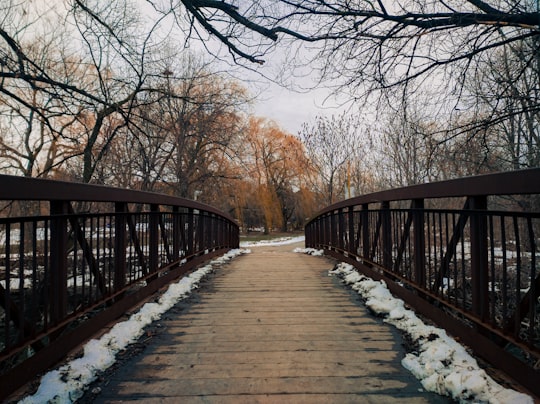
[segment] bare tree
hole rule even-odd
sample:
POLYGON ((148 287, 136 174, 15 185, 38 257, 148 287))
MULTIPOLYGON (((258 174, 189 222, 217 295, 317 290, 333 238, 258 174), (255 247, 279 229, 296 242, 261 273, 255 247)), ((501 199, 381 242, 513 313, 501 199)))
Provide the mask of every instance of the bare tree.
MULTIPOLYGON (((276 1, 256 0, 238 5, 233 2, 213 0, 183 0, 174 4, 157 0, 145 0, 147 4, 163 19, 170 17, 185 34, 184 41, 194 38, 206 39, 209 34, 225 45, 233 57, 262 64, 265 54, 279 36, 321 43, 319 65, 324 76, 330 79, 338 78, 343 85, 362 87, 368 83, 373 88, 387 88, 417 79, 448 65, 458 74, 465 74, 479 56, 494 49, 538 36, 539 13, 534 4, 517 0, 499 1, 470 0, 463 2, 436 0, 415 0, 404 3, 382 0, 376 2, 339 0, 331 2, 315 0, 276 1)), ((111 4, 95 1, 85 2, 74 0, 72 9, 84 15, 94 34, 98 30, 110 39, 111 48, 118 55, 130 55, 142 49, 125 36, 125 25, 116 24, 119 14, 128 25, 131 17, 125 13, 132 4, 128 2, 111 4)), ((0 35, 6 43, 8 73, 3 76, 13 78, 15 74, 29 83, 42 83, 74 92, 80 96, 96 98, 95 95, 74 86, 65 86, 26 56, 17 38, 6 30, 0 30, 0 35)), ((103 43, 99 40, 92 43, 92 48, 103 43)))
MULTIPOLYGON (((469 57, 491 48, 535 35, 539 20, 534 4, 515 0, 502 2, 477 0, 454 2, 417 0, 399 4, 394 2, 382 0, 376 2, 339 0, 331 2, 315 0, 252 1, 238 6, 234 2, 211 0, 183 0, 171 9, 156 0, 147 0, 157 11, 177 13, 185 18, 191 28, 196 30, 192 35, 201 35, 205 32, 212 34, 236 55, 255 62, 261 62, 252 48, 253 42, 245 43, 246 36, 256 34, 271 41, 276 41, 279 35, 287 35, 307 41, 328 41, 333 49, 342 45, 351 50, 347 43, 365 45, 357 52, 374 52, 378 49, 389 49, 390 55, 383 52, 373 61, 356 61, 356 67, 360 63, 370 64, 384 60, 402 50, 411 50, 419 53, 404 53, 401 60, 411 61, 415 57, 423 58, 437 45, 432 42, 432 34, 439 40, 441 33, 451 36, 458 32, 471 33, 472 37, 484 39, 452 54, 447 52, 448 57, 438 60, 426 59, 427 64, 419 72, 443 63, 469 57), (505 28, 505 38, 498 30, 505 28), (430 46, 422 49, 424 43, 430 46)), ((459 45, 453 40, 449 47, 459 45)))
POLYGON ((203 199, 211 195, 207 191, 216 186, 216 182, 228 176, 229 162, 236 154, 236 141, 242 126, 240 113, 248 98, 244 89, 232 80, 227 80, 211 72, 206 64, 192 56, 183 59, 183 65, 171 66, 171 71, 179 69, 178 73, 172 74, 170 78, 170 94, 160 101, 160 107, 165 112, 162 117, 163 147, 168 152, 162 178, 176 195, 194 198, 197 190, 203 199))
POLYGON ((72 153, 61 157, 53 164, 61 164, 63 160, 80 158, 81 162, 72 162, 71 166, 80 170, 72 174, 75 179, 90 182, 98 164, 106 153, 109 143, 129 121, 131 112, 137 104, 139 94, 154 90, 145 86, 148 77, 156 74, 148 54, 152 48, 152 34, 157 22, 142 34, 137 33, 141 23, 135 10, 128 1, 104 4, 96 1, 65 3, 70 8, 64 9, 64 4, 45 5, 38 3, 15 2, 10 1, 2 6, 5 13, 0 24, 0 61, 0 92, 5 104, 16 110, 23 111, 35 121, 28 134, 33 144, 30 154, 40 151, 33 132, 39 122, 46 127, 55 141, 60 139, 72 153), (34 4, 49 8, 45 10, 32 10, 34 4), (47 32, 48 27, 54 28, 51 32, 47 32), (65 125, 70 122, 68 131, 65 125))
POLYGON ((209 33, 224 44, 233 55, 253 62, 262 63, 268 44, 282 36, 321 44, 320 63, 324 75, 337 78, 345 85, 364 85, 367 81, 376 88, 386 88, 421 77, 446 65, 459 66, 467 70, 477 56, 496 48, 538 36, 539 15, 535 4, 516 0, 504 1, 469 0, 464 2, 436 0, 416 0, 405 2, 382 0, 376 2, 339 0, 330 2, 315 0, 250 1, 239 5, 229 1, 182 0, 176 8, 168 9, 155 0, 146 1, 164 12, 173 12, 180 16, 177 21, 188 23, 190 36, 202 38, 209 33))
POLYGON ((305 146, 311 164, 314 169, 314 176, 312 180, 312 185, 324 198, 328 204, 334 203, 340 198, 347 197, 345 190, 350 173, 350 166, 363 148, 357 118, 346 113, 340 115, 328 117, 320 116, 316 118, 314 125, 304 124, 300 133, 300 137, 305 146))
POLYGON ((536 46, 536 41, 530 39, 485 55, 475 74, 467 80, 467 88, 471 95, 471 109, 475 115, 469 124, 470 129, 481 133, 491 127, 491 139, 499 158, 499 169, 516 169, 540 166, 540 133, 538 123, 540 119, 540 111, 538 107, 540 75, 539 75, 540 61, 536 46))

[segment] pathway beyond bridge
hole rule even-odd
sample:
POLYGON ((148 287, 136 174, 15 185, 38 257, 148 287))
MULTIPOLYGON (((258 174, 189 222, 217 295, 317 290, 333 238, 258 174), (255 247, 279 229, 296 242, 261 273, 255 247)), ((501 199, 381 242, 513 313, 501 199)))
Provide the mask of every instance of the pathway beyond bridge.
POLYGON ((421 385, 400 363, 404 353, 401 336, 390 326, 371 316, 354 295, 327 274, 333 265, 330 260, 291 252, 295 246, 253 247, 252 253, 241 256, 219 270, 197 294, 197 301, 189 304, 181 303, 162 318, 160 331, 150 339, 144 353, 128 360, 101 384, 101 392, 92 402, 116 402, 139 399, 147 402, 218 403, 293 403, 448 402, 446 398, 422 390, 421 385))

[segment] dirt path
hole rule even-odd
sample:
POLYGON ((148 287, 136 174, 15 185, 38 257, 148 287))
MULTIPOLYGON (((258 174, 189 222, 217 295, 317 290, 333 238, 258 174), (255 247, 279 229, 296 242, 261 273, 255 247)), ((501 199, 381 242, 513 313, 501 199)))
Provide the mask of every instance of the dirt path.
POLYGON ((149 339, 143 355, 138 355, 127 361, 100 385, 101 391, 92 401, 98 403, 137 400, 148 402, 214 403, 364 403, 415 402, 420 403, 449 402, 444 398, 422 391, 420 383, 399 363, 404 354, 400 336, 389 326, 370 316, 353 295, 326 273, 334 265, 328 259, 292 253, 293 245, 278 247, 257 247, 223 267, 197 295, 196 302, 172 310, 159 322, 160 330, 157 336, 149 339))

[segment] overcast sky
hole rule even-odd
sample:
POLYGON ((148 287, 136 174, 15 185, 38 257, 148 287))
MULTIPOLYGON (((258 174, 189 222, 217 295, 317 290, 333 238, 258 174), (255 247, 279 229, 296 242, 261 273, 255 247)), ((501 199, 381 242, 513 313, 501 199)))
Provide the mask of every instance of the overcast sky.
POLYGON ((288 90, 275 84, 269 84, 267 90, 262 93, 258 98, 253 109, 255 115, 265 117, 274 120, 283 129, 289 133, 296 135, 301 130, 302 124, 306 122, 311 123, 317 115, 329 115, 339 113, 341 110, 331 98, 327 100, 330 90, 321 88, 302 93, 288 90))
MULTIPOLYGON (((263 56, 264 64, 259 65, 241 61, 250 68, 246 69, 235 64, 233 59, 227 48, 213 37, 208 35, 203 41, 198 40, 195 35, 189 42, 189 49, 201 53, 207 60, 211 60, 215 71, 225 72, 245 86, 256 100, 253 104, 252 111, 254 115, 272 119, 286 132, 296 135, 301 129, 304 122, 312 122, 317 115, 329 115, 339 113, 344 108, 338 108, 336 100, 328 99, 331 90, 321 87, 311 91, 304 90, 316 86, 317 74, 312 71, 309 54, 312 50, 313 44, 308 47, 304 44, 292 47, 290 43, 280 41, 273 50, 263 56), (302 91, 292 91, 269 80, 265 76, 272 79, 287 81, 288 88, 305 89, 302 91), (293 59, 305 63, 305 68, 291 70, 290 63, 293 59)), ((177 31, 167 24, 173 21, 167 21, 161 26, 166 38, 181 46, 183 41, 181 34, 176 40, 177 31)), ((156 15, 146 2, 141 1, 140 6, 149 21, 155 21, 156 15)), ((251 51, 249 47, 243 50, 251 51)))
MULTIPOLYGON (((338 99, 332 95, 332 89, 318 84, 319 78, 318 73, 311 67, 310 58, 310 53, 314 51, 302 46, 296 48, 280 43, 272 51, 264 56, 265 63, 261 66, 255 65, 245 62, 249 69, 231 65, 231 57, 221 46, 221 58, 214 61, 228 67, 217 69, 228 71, 231 76, 242 83, 256 99, 253 105, 253 115, 264 117, 274 120, 283 130, 295 135, 301 130, 303 123, 312 122, 317 115, 328 115, 337 114, 351 105, 342 106, 349 100, 343 96, 338 99), (276 84, 277 80, 284 84, 276 84), (304 68, 297 66, 304 64, 304 68)), ((211 46, 207 41, 206 46, 211 46)))

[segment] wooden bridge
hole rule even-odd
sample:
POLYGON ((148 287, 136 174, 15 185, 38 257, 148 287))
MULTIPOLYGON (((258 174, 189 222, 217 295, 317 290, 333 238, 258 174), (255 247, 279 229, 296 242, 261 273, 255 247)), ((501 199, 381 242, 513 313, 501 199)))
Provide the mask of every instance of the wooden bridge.
POLYGON ((334 264, 328 259, 293 253, 291 245, 278 247, 255 247, 251 253, 238 258, 217 272, 197 296, 197 301, 184 306, 180 305, 159 322, 160 326, 142 353, 123 363, 118 371, 104 377, 97 395, 88 394, 87 398, 94 402, 108 403, 135 400, 190 403, 195 402, 238 403, 272 402, 281 403, 416 402, 447 402, 445 398, 423 391, 419 381, 400 364, 404 349, 400 344, 401 337, 388 325, 368 313, 355 297, 327 274, 334 264))
MULTIPOLYGON (((401 366, 402 340, 395 330, 367 313, 355 296, 326 274, 333 264, 327 259, 294 254, 290 248, 258 247, 253 254, 240 257, 213 277, 195 303, 177 307, 161 321, 155 336, 149 340, 145 355, 136 356, 117 372, 103 378, 101 393, 92 399, 110 402, 134 399, 162 401, 223 402, 380 402, 397 401, 436 402, 445 399, 423 391, 420 384, 401 366)), ((4 399, 125 312, 198 265, 239 245, 238 228, 233 219, 206 205, 167 196, 84 185, 0 176, 0 196, 14 211, 0 220, 2 273, 0 277, 0 397, 4 399), (17 212, 33 210, 40 214, 24 216, 17 212), (49 213, 42 204, 33 205, 29 201, 46 201, 49 213)), ((327 255, 355 266, 360 272, 385 281, 390 290, 424 315, 440 323, 498 369, 512 376, 534 395, 540 396, 538 361, 540 341, 539 311, 540 273, 538 258, 540 170, 536 169, 410 187, 352 199, 326 208, 306 226, 306 245, 324 250, 327 255)))

